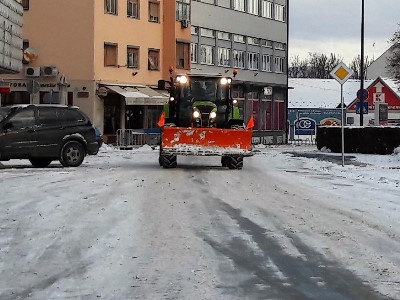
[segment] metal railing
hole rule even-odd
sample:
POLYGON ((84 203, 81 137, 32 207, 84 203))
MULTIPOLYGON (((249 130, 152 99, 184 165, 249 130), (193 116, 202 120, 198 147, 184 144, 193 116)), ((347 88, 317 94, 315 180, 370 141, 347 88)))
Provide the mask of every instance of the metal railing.
POLYGON ((124 148, 130 148, 139 147, 145 145, 154 146, 159 145, 160 139, 160 133, 147 133, 132 129, 117 129, 117 147, 124 148))

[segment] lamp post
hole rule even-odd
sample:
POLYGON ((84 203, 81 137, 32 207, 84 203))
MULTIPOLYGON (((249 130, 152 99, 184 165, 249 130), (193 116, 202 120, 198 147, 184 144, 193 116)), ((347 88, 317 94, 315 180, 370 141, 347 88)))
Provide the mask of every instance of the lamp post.
MULTIPOLYGON (((361 77, 360 86, 360 90, 364 90, 364 0, 362 0, 362 4, 361 21, 361 53, 360 72, 361 77)), ((360 100, 360 126, 363 126, 363 118, 364 114, 363 109, 364 108, 363 103, 364 101, 363 96, 360 100)))

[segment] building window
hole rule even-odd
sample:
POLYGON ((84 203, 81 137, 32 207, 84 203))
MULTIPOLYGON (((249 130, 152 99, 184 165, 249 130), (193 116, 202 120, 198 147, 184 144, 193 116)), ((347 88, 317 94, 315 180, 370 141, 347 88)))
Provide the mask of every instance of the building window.
POLYGON ((275 43, 275 49, 280 50, 285 50, 285 45, 284 43, 276 42, 275 43))
POLYGON ((243 51, 237 50, 233 50, 233 67, 237 68, 241 68, 241 69, 245 68, 245 52, 243 51))
POLYGON ((248 13, 256 15, 260 14, 259 13, 259 0, 248 0, 248 13))
POLYGON ((213 46, 205 45, 201 45, 200 50, 200 62, 204 64, 213 65, 213 46))
POLYGON ((258 70, 259 68, 259 54, 257 53, 248 53, 248 69, 253 70, 258 70))
POLYGON ((262 40, 261 45, 268 48, 272 48, 273 44, 273 42, 269 40, 262 40))
POLYGON ((160 51, 157 49, 149 49, 148 54, 148 69, 151 70, 159 70, 159 63, 160 51))
POLYGON ((281 21, 284 22, 286 21, 286 11, 285 6, 277 4, 275 4, 275 20, 281 21))
POLYGON ((127 49, 127 67, 134 68, 139 68, 139 49, 141 48, 134 46, 128 46, 127 49))
POLYGON ((112 43, 104 43, 104 66, 117 66, 118 48, 118 44, 112 43))
POLYGON ((198 61, 198 45, 194 43, 191 43, 191 53, 190 51, 191 58, 191 62, 193 63, 197 63, 198 61))
POLYGON ((262 55, 262 71, 272 72, 272 56, 270 55, 262 55))
POLYGON ((159 23, 160 17, 160 5, 158 1, 149 1, 149 20, 150 22, 159 23))
POLYGON ((118 15, 117 14, 117 0, 104 0, 105 9, 105 13, 110 14, 118 15))
POLYGON ((180 21, 181 20, 190 20, 190 0, 177 0, 176 3, 176 19, 180 21))
POLYGON ((198 35, 198 27, 194 26, 191 26, 191 34, 194 35, 198 35))
POLYGON ((224 32, 218 32, 218 39, 223 40, 230 40, 230 33, 224 32))
POLYGON ((284 71, 284 58, 282 57, 275 57, 275 72, 278 73, 283 73, 284 71))
POLYGON ((233 8, 234 10, 243 11, 244 13, 245 9, 245 0, 234 0, 233 4, 233 8))
POLYGON ((189 64, 189 47, 190 47, 189 43, 176 42, 176 53, 177 63, 176 67, 179 69, 189 69, 190 65, 189 64))
POLYGON ((218 48, 218 65, 221 66, 230 66, 230 49, 226 48, 218 48))
POLYGON ((266 0, 262 0, 261 7, 261 16, 263 17, 270 18, 274 17, 272 16, 273 10, 273 3, 269 1, 266 0))
POLYGON ((233 35, 233 41, 236 42, 241 43, 245 43, 245 37, 242 35, 235 35, 237 34, 233 35))
POLYGON ((21 3, 23 7, 24 10, 29 10, 29 0, 22 0, 21 3))
POLYGON ((259 39, 257 38, 251 37, 247 37, 247 43, 250 45, 259 45, 259 39))
POLYGON ((139 0, 128 0, 127 3, 127 16, 132 18, 139 19, 139 0))
POLYGON ((204 37, 208 37, 213 38, 215 37, 215 31, 210 29, 201 28, 200 31, 200 35, 204 37))

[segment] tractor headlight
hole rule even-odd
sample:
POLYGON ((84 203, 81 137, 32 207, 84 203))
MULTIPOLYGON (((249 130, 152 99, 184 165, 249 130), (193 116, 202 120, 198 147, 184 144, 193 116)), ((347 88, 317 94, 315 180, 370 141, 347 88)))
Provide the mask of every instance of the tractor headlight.
POLYGON ((177 82, 181 84, 186 84, 188 82, 188 78, 185 76, 178 76, 176 79, 177 82))
POLYGON ((215 111, 212 111, 209 116, 210 119, 212 119, 216 118, 217 115, 215 111))
POLYGON ((200 112, 197 108, 194 108, 193 114, 193 118, 198 119, 196 118, 200 118, 201 113, 200 112))
POLYGON ((221 85, 226 85, 228 83, 228 79, 224 77, 223 78, 222 77, 220 81, 221 85))

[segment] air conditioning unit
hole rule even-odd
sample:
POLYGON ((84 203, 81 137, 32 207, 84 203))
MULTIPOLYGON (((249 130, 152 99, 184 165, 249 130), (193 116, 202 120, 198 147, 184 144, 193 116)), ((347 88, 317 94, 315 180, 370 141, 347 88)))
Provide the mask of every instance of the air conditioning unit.
POLYGON ((45 76, 53 76, 53 77, 58 75, 59 72, 58 71, 57 67, 49 65, 50 66, 43 66, 42 69, 42 75, 45 76))
POLYGON ((40 75, 40 67, 25 67, 24 72, 25 76, 28 77, 39 77, 40 75))
POLYGON ((181 20, 181 27, 184 28, 188 28, 190 24, 190 21, 186 19, 187 20, 181 20))

